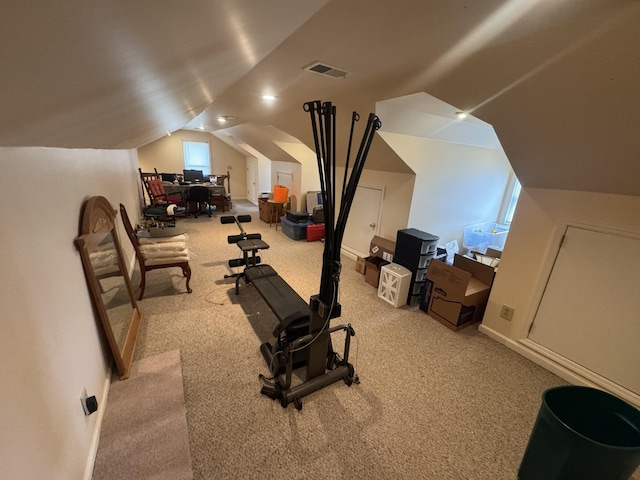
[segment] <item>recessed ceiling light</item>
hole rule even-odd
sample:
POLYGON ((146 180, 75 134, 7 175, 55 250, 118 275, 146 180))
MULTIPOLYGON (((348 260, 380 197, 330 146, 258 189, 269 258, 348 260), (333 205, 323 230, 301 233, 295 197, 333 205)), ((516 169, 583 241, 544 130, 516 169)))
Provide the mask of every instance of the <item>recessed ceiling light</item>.
POLYGON ((223 115, 225 116, 220 116, 218 117, 218 121, 221 123, 225 123, 228 121, 233 121, 237 119, 237 117, 229 115, 223 115))
POLYGON ((276 99, 276 96, 267 94, 265 95, 264 95, 261 97, 265 100, 272 101, 276 99))
POLYGON ((205 129, 204 125, 200 125, 198 128, 201 130, 204 130, 205 129))
POLYGON ((466 112, 458 111, 457 113, 456 111, 456 115, 459 119, 463 119, 467 117, 468 116, 466 112))

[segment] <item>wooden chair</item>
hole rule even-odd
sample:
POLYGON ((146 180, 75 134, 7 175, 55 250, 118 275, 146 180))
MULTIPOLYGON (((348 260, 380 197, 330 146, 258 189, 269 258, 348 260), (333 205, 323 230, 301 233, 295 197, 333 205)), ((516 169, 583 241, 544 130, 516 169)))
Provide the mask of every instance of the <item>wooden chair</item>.
POLYGON ((186 288, 188 293, 193 292, 189 285, 191 276, 191 270, 189 264, 189 254, 186 244, 186 236, 183 234, 169 237, 155 238, 139 238, 136 234, 130 221, 124 205, 120 203, 120 210, 123 223, 127 234, 134 248, 139 265, 141 274, 140 291, 138 300, 142 300, 144 293, 146 281, 146 272, 157 269, 165 268, 178 267, 182 269, 183 275, 186 279, 186 288))
POLYGON ((143 172, 139 167, 139 171, 143 188, 143 197, 145 192, 149 202, 149 206, 154 206, 173 203, 179 206, 184 206, 185 204, 183 197, 171 196, 166 193, 162 181, 161 174, 157 173, 157 169, 153 172, 143 172))
POLYGON ((158 174, 156 169, 152 172, 143 172, 139 167, 142 187, 142 195, 143 199, 148 199, 149 203, 145 202, 144 215, 165 222, 174 222, 176 217, 181 217, 188 216, 187 203, 181 193, 180 196, 166 194, 164 189, 161 174, 158 174), (173 204, 177 207, 169 212, 168 207, 173 204))

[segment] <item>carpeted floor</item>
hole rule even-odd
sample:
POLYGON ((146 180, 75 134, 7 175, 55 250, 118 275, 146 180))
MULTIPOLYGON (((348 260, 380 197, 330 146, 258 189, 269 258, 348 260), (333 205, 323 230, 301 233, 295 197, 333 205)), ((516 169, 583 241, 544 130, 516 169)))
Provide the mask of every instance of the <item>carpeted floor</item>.
MULTIPOLYGON (((277 321, 252 287, 243 284, 239 296, 234 295, 233 280, 222 278, 230 271, 226 261, 241 254, 236 245, 227 244, 227 235, 239 233, 235 224, 221 225, 218 213, 212 218, 202 216, 179 221, 187 228, 191 257, 193 294, 187 294, 179 269, 150 272, 147 278, 147 291, 140 305, 145 317, 136 354, 137 360, 180 349, 190 449, 195 479, 261 479, 265 478, 332 479, 363 479, 514 480, 545 389, 565 382, 477 331, 476 325, 454 333, 416 308, 405 306, 397 309, 377 298, 377 293, 355 269, 355 262, 344 257, 340 287, 341 323, 351 323, 356 331, 350 355, 362 383, 348 387, 342 381, 305 397, 301 412, 260 395, 259 373, 268 373, 258 346, 270 338, 277 321)), ((243 201, 234 202, 234 213, 251 213, 254 221, 243 226, 249 232, 260 232, 271 248, 260 253, 264 263, 270 264, 304 299, 318 293, 323 243, 293 240, 258 219, 257 208, 243 201)), ((337 337, 333 345, 342 345, 342 337, 337 337)))
POLYGON ((134 479, 169 478, 177 480, 187 480, 193 478, 184 400, 180 353, 178 349, 134 362, 130 378, 122 382, 114 376, 110 387, 93 474, 93 480, 134 479))

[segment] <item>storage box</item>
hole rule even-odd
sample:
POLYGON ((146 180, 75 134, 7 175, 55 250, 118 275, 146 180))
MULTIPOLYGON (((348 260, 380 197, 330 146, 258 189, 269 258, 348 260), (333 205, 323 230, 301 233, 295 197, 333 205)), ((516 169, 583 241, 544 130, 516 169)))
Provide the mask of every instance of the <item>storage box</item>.
POLYGON ((308 224, 306 232, 306 241, 314 241, 319 240, 323 238, 325 234, 325 226, 322 222, 318 224, 308 224))
POLYGON ((393 257, 395 250, 395 242, 378 236, 374 236, 370 244, 370 248, 369 252, 370 256, 374 256, 383 258, 389 262, 393 261, 393 257))
POLYGON ((364 275, 365 273, 366 268, 365 259, 364 257, 359 257, 359 255, 356 259, 356 271, 364 275))
POLYGON ((496 223, 485 222, 467 226, 464 230, 463 246, 471 250, 484 254, 489 247, 498 250, 502 251, 504 247, 510 226, 496 223))
POLYGON ((380 257, 373 256, 365 257, 365 281, 374 287, 378 288, 380 275, 380 271, 383 266, 389 264, 390 262, 380 257))
POLYGON ((439 260, 432 261, 427 272, 427 279, 424 297, 420 304, 420 309, 450 328, 456 330, 481 320, 486 306, 495 273, 494 268, 456 254, 453 265, 449 265, 439 260))
POLYGON ((283 233, 294 240, 305 239, 306 235, 307 226, 313 223, 309 221, 303 222, 293 222, 285 216, 281 216, 280 219, 283 233))
POLYGON ((370 244, 370 255, 365 258, 365 281, 371 285, 377 288, 379 283, 380 268, 384 265, 390 263, 393 259, 393 254, 395 250, 395 242, 378 236, 374 236, 370 244))
POLYGON ((378 297, 397 308, 402 305, 406 304, 411 282, 412 272, 408 269, 400 265, 393 263, 381 266, 381 270, 378 289, 378 297))
POLYGON ((287 218, 293 222, 298 223, 302 223, 307 221, 310 220, 309 216, 306 212, 302 212, 298 211, 296 212, 289 210, 285 214, 287 218))

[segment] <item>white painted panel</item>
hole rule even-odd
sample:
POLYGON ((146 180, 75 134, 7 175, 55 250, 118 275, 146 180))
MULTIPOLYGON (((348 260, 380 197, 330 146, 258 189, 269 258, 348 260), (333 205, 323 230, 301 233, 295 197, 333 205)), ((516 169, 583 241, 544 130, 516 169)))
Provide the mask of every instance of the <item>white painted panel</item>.
POLYGON ((640 394, 640 336, 640 239, 569 226, 553 268, 529 334, 529 339, 631 391, 640 394))

